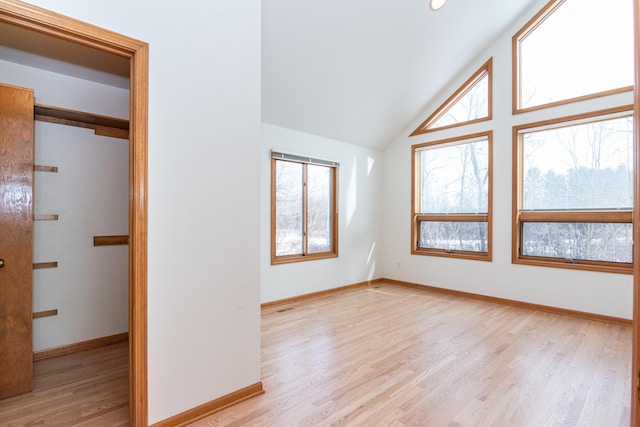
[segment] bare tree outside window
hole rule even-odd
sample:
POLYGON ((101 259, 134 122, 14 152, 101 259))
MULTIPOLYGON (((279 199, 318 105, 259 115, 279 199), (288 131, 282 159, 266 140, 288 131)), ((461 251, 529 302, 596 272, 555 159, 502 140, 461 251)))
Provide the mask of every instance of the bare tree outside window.
POLYGON ((490 206, 490 132, 414 146, 414 158, 418 188, 415 217, 416 237, 416 250, 434 250, 449 254, 464 252, 488 255, 490 246, 489 216, 490 206))
POLYGON ((331 250, 332 242, 332 235, 331 231, 332 223, 332 203, 330 190, 332 177, 331 172, 331 168, 317 165, 308 165, 308 227, 309 253, 327 252, 331 250))
POLYGON ((492 119, 492 69, 493 57, 486 62, 416 129, 412 132, 411 136, 422 134, 429 132, 492 119))
POLYGON ((303 254, 303 164, 285 161, 276 161, 276 178, 275 176, 276 188, 275 202, 276 210, 276 234, 275 238, 276 244, 276 256, 303 254))
POLYGON ((337 163, 278 153, 272 153, 272 263, 274 264, 332 257, 337 256, 337 211, 336 207, 337 163))
POLYGON ((434 129, 471 121, 488 116, 488 92, 489 76, 487 73, 483 78, 476 83, 460 100, 449 108, 430 128, 434 129))

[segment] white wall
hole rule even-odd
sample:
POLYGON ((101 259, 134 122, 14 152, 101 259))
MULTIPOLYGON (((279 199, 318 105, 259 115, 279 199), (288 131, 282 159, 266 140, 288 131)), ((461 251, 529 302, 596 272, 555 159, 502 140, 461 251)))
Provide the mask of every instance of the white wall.
MULTIPOLYGON (((35 127, 35 164, 58 167, 58 173, 38 172, 34 173, 34 212, 42 214, 59 214, 59 221, 37 221, 34 225, 34 262, 58 261, 58 268, 34 270, 34 311, 58 309, 58 315, 34 320, 33 349, 37 351, 121 333, 128 331, 128 246, 118 246, 99 248, 93 248, 93 235, 128 235, 128 140, 96 136, 92 130, 37 121, 35 127)), ((128 119, 129 91, 0 60, 0 82, 34 89, 36 103, 62 107, 128 119)))
POLYGON ((36 164, 58 166, 58 173, 36 172, 34 180, 34 199, 35 213, 59 213, 59 221, 36 221, 34 233, 34 261, 39 262, 58 261, 57 269, 34 269, 34 311, 58 308, 58 315, 34 320, 34 351, 111 335, 128 332, 128 246, 93 247, 93 235, 128 235, 128 141, 94 135, 92 130, 47 123, 36 123, 36 164))
POLYGON ((261 223, 261 302, 268 302, 380 278, 380 269, 376 263, 380 250, 381 225, 380 221, 382 204, 379 192, 382 182, 382 153, 377 151, 272 125, 262 123, 261 171, 261 204, 262 208, 261 223), (271 265, 270 250, 270 231, 271 159, 270 154, 272 150, 340 162, 338 183, 339 203, 339 258, 334 258, 278 265, 271 265))
MULTIPOLYGON (((512 126, 536 121, 550 117, 548 110, 511 116, 511 38, 537 10, 533 10, 505 32, 487 51, 480 54, 431 104, 384 152, 384 199, 383 275, 387 278, 533 303, 631 319, 632 305, 633 277, 629 275, 570 270, 566 269, 517 265, 511 264, 512 160, 512 126), (410 255, 411 175, 411 145, 451 137, 461 130, 446 130, 413 137, 407 136, 488 59, 493 56, 494 109, 492 121, 468 126, 463 130, 466 134, 493 128, 493 262, 485 262, 414 255, 410 255)), ((632 94, 626 94, 557 108, 553 112, 562 115, 569 115, 584 111, 632 103, 632 94)))
POLYGON ((510 117, 510 38, 515 28, 503 36, 490 51, 480 57, 444 92, 440 102, 489 56, 494 55, 495 108, 494 231, 494 263, 484 263, 409 255, 410 205, 410 145, 426 139, 406 137, 438 103, 438 99, 384 152, 384 159, 377 153, 335 144, 309 137, 313 142, 293 144, 291 132, 265 126, 265 143, 261 145, 260 104, 260 0, 217 1, 193 0, 186 5, 148 0, 31 0, 36 4, 150 43, 149 118, 149 420, 150 424, 260 381, 259 280, 262 272, 263 301, 278 299, 296 295, 381 276, 379 255, 372 271, 371 247, 384 259, 382 275, 386 277, 624 317, 631 316, 631 277, 510 265, 510 130, 515 119, 510 117), (340 157, 347 177, 341 177, 340 259, 274 267, 268 265, 265 189, 266 155, 272 143, 283 150, 290 146, 318 157, 340 157), (378 193, 381 177, 378 169, 370 187, 364 185, 371 156, 374 170, 383 162, 383 191, 378 193), (372 229, 384 225, 383 244, 372 229), (382 222, 375 210, 383 211, 382 222), (308 279, 312 285, 300 289, 308 279))
POLYGON ((33 89, 36 103, 124 119, 129 119, 129 91, 125 89, 109 86, 40 69, 9 62, 0 59, 0 82, 33 89))
POLYGON ((260 381, 259 256, 259 241, 260 63, 261 4, 259 0, 218 1, 196 0, 182 4, 149 0, 34 0, 33 4, 148 42, 150 46, 149 100, 148 327, 149 420, 151 424, 260 381))

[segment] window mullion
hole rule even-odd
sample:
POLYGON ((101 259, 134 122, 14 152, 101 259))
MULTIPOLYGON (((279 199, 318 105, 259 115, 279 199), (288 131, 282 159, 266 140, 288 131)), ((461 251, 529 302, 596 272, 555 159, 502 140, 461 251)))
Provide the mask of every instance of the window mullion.
POLYGON ((309 254, 308 243, 308 179, 308 164, 303 164, 303 204, 302 208, 303 212, 303 233, 302 237, 303 241, 303 255, 305 256, 309 254))

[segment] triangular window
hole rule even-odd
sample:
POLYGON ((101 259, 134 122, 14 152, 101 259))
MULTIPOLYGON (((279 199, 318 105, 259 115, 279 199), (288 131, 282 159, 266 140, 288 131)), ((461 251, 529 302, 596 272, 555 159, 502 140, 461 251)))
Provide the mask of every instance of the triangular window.
POLYGON ((477 71, 425 121, 409 136, 423 134, 432 131, 448 128, 491 119, 491 104, 492 80, 491 76, 492 64, 492 57, 477 71))

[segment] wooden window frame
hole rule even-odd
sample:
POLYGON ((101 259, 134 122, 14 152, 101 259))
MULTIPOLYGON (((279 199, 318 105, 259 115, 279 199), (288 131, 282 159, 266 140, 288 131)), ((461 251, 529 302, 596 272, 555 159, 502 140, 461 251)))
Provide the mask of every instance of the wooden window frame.
POLYGON ((411 202, 411 253, 415 255, 433 256, 482 261, 492 261, 492 216, 493 150, 493 131, 485 131, 436 141, 412 145, 411 176, 412 184, 411 191, 412 195, 411 202), (417 212, 420 205, 420 166, 418 158, 420 151, 427 147, 453 143, 458 143, 462 144, 475 142, 486 138, 488 142, 488 190, 487 213, 473 214, 428 214, 417 212), (419 236, 420 224, 424 221, 471 222, 487 222, 487 252, 481 252, 427 248, 419 248, 419 236))
POLYGON ((549 127, 562 127, 606 120, 615 116, 624 117, 633 115, 634 105, 627 105, 618 107, 520 125, 513 127, 513 155, 512 202, 513 206, 512 219, 512 263, 528 265, 614 273, 627 274, 633 274, 633 263, 622 263, 606 261, 582 260, 523 255, 520 252, 523 224, 534 222, 583 223, 632 223, 634 213, 630 210, 611 210, 603 209, 563 211, 548 210, 542 211, 522 211, 524 181, 522 176, 523 168, 523 131, 549 127))
POLYGON ((492 66, 493 58, 491 57, 462 85, 433 113, 415 130, 408 136, 414 136, 431 132, 458 127, 480 122, 487 121, 492 119, 492 66), (449 109, 464 97, 469 91, 475 87, 477 83, 486 76, 488 76, 487 112, 487 116, 471 120, 435 128, 430 127, 435 123, 445 114, 449 111, 449 109))
POLYGON ((331 250, 326 252, 308 253, 308 247, 307 194, 307 169, 309 164, 313 164, 313 162, 272 157, 271 162, 271 264, 276 265, 315 260, 334 258, 338 257, 338 221, 339 217, 338 210, 338 171, 339 165, 336 163, 332 165, 326 164, 321 164, 321 166, 329 167, 331 171, 331 193, 330 197, 332 209, 331 210, 331 250), (303 250, 303 254, 286 255, 276 256, 276 165, 278 161, 295 163, 303 165, 303 177, 304 181, 303 192, 303 250))
POLYGON ((521 62, 520 49, 520 43, 536 30, 540 25, 560 7, 567 0, 551 0, 530 20, 512 37, 512 114, 514 115, 569 104, 597 98, 604 97, 627 92, 633 92, 634 88, 633 85, 579 96, 524 108, 521 107, 521 91, 520 66, 521 62))

